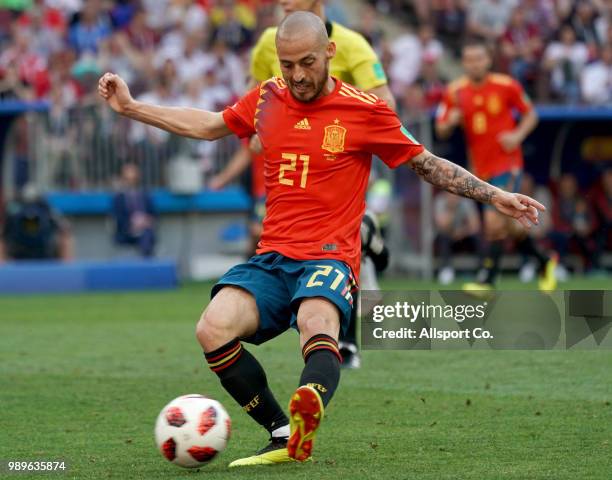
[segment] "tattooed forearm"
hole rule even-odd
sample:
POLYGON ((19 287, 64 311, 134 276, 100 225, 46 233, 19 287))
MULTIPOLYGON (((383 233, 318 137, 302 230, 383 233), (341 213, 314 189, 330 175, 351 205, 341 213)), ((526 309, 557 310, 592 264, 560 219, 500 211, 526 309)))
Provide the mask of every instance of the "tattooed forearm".
POLYGON ((449 161, 425 151, 425 152, 413 159, 410 164, 414 171, 425 180, 435 186, 459 195, 473 199, 485 203, 491 203, 493 197, 497 194, 498 189, 476 177, 463 168, 449 161))

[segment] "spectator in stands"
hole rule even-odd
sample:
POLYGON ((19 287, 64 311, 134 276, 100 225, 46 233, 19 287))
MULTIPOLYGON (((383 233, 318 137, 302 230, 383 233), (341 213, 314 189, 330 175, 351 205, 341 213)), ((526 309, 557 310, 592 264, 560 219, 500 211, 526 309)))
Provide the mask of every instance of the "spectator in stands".
POLYGON ((358 30, 373 48, 380 58, 383 49, 384 33, 379 19, 377 10, 370 3, 363 6, 360 17, 360 25, 358 30))
POLYGON ((43 0, 47 3, 51 5, 59 10, 63 13, 66 18, 68 18, 76 14, 83 8, 84 0, 43 0))
POLYGON ((518 7, 513 10, 509 24, 502 38, 502 54, 508 70, 511 76, 518 80, 527 89, 533 83, 538 69, 539 59, 542 52, 543 45, 537 25, 527 23, 525 13, 522 7, 518 7))
POLYGON ((9 63, 3 70, 3 75, 0 79, 0 100, 30 100, 33 96, 32 90, 20 77, 18 67, 15 63, 9 63))
POLYGON ((589 206, 579 190, 577 181, 574 175, 566 173, 560 177, 558 188, 558 194, 553 207, 553 229, 549 236, 555 249, 559 253, 561 262, 567 264, 567 257, 571 247, 575 248, 581 254, 583 263, 587 269, 593 267, 595 248, 592 235, 595 225, 594 218, 589 206))
POLYGON ((141 2, 143 9, 146 13, 146 23, 149 28, 157 32, 163 32, 172 26, 175 19, 171 18, 167 13, 171 2, 170 0, 141 0, 141 2))
POLYGON ((606 31, 606 35, 603 42, 601 43, 605 44, 612 43, 612 22, 610 23, 609 23, 606 31))
POLYGON ((391 45, 391 51, 393 59, 389 69, 389 74, 391 81, 391 88, 394 94, 401 98, 406 88, 414 83, 420 74, 423 59, 427 58, 433 61, 440 59, 443 54, 443 47, 441 43, 435 36, 435 32, 430 24, 424 24, 418 27, 417 34, 406 32, 398 37, 391 45), (409 56, 406 52, 410 52, 409 56))
POLYGON ((521 7, 525 15, 527 24, 538 26, 539 33, 543 41, 548 41, 552 36, 554 32, 558 29, 559 23, 559 18, 556 11, 556 4, 555 0, 521 0, 521 7))
MULTIPOLYGON (((12 161, 12 174, 12 185, 15 191, 21 191, 29 181, 32 175, 33 154, 33 150, 30 140, 32 133, 32 129, 25 114, 16 117, 11 127, 12 143, 11 151, 6 156, 6 161, 12 161)), ((0 155, 0 167, 5 159, 0 155)))
POLYGON ((32 32, 27 28, 20 29, 17 25, 13 25, 11 40, 8 45, 3 48, 0 57, 0 72, 10 70, 16 69, 17 77, 20 82, 15 82, 15 76, 14 72, 9 72, 9 77, 14 83, 15 89, 20 85, 30 87, 35 96, 47 79, 47 59, 40 53, 35 50, 33 42, 32 32))
POLYGON ((23 12, 18 18, 17 23, 20 29, 28 30, 33 38, 33 42, 34 50, 45 57, 62 50, 63 46, 63 38, 65 34, 67 22, 63 13, 58 9, 48 5, 44 0, 36 0, 29 10, 23 12))
POLYGON ((589 51, 590 58, 596 57, 600 40, 596 28, 595 21, 597 13, 591 0, 578 0, 575 5, 572 12, 569 17, 571 24, 575 31, 577 40, 585 44, 589 51))
POLYGON ((431 0, 412 0, 413 6, 416 16, 418 23, 427 23, 432 22, 433 18, 433 6, 431 0))
POLYGON ((109 12, 113 28, 117 30, 122 30, 128 26, 133 19, 137 11, 137 2, 132 0, 115 0, 113 5, 109 12))
POLYGON ((582 69, 588 61, 589 55, 588 48, 584 43, 577 41, 575 33, 571 25, 565 24, 560 29, 558 35, 558 39, 549 44, 544 53, 544 67, 546 71, 550 73, 550 82, 552 90, 558 98, 568 103, 577 103, 580 97, 579 80, 579 76, 582 69))
MULTIPOLYGON (((217 83, 229 87, 232 94, 236 99, 244 94, 246 89, 246 75, 244 66, 239 57, 233 52, 228 47, 223 41, 216 39, 213 43, 210 49, 211 62, 207 70, 209 74, 212 69, 217 80, 217 83)), ((223 107, 227 106, 230 103, 225 103, 223 107)))
POLYGON ((58 184, 78 186, 82 176, 80 175, 83 159, 79 157, 76 146, 78 140, 77 127, 71 114, 78 101, 78 93, 73 83, 65 81, 59 71, 53 71, 50 80, 50 91, 48 97, 50 103, 46 125, 46 149, 44 168, 39 164, 38 179, 50 188, 54 188, 58 184))
POLYGON ((276 12, 277 4, 276 0, 265 0, 260 2, 256 10, 256 21, 254 33, 254 39, 257 39, 267 28, 275 26, 277 22, 276 12))
POLYGON ((33 184, 27 184, 16 199, 7 204, 5 221, 0 241, 0 261, 9 260, 60 259, 66 261, 73 257, 73 241, 69 226, 66 220, 53 210, 48 202, 40 196, 33 184))
MULTIPOLYGON (((134 153, 141 161, 142 174, 145 185, 151 185, 159 183, 162 175, 162 164, 176 152, 177 139, 164 130, 137 122, 130 122, 130 140, 134 147, 134 153)), ((139 96, 138 100, 149 103, 154 103, 164 105, 176 105, 178 101, 177 88, 171 83, 172 77, 159 73, 153 80, 154 84, 153 88, 139 96)))
POLYGON ((212 59, 210 55, 204 52, 202 47, 200 34, 185 34, 183 44, 182 52, 178 58, 174 59, 177 69, 180 81, 184 83, 189 81, 196 77, 201 78, 206 70, 212 63, 212 59))
POLYGON ((440 75, 438 65, 439 63, 437 59, 426 55, 424 55, 420 76, 417 82, 423 91, 424 97, 424 106, 427 108, 434 108, 440 103, 446 90, 447 80, 440 75))
POLYGON ((601 59, 585 67, 581 74, 581 86, 582 96, 585 102, 595 105, 605 105, 612 106, 612 42, 603 46, 601 50, 601 59))
MULTIPOLYGON (((249 31, 253 31, 255 28, 256 16, 252 7, 254 2, 247 0, 207 0, 210 7, 210 17, 213 25, 217 26, 221 24, 228 23, 237 22, 249 31)), ((265 1, 271 0, 262 0, 262 4, 265 1)))
POLYGON ((403 122, 409 125, 411 125, 423 120, 426 109, 426 99, 424 90, 419 83, 415 82, 413 84, 406 86, 400 97, 400 101, 398 104, 398 113, 403 122))
POLYGON ((110 36, 104 41, 100 43, 100 47, 98 57, 98 62, 102 70, 107 71, 112 71, 120 75, 124 78, 129 79, 133 83, 142 68, 143 59, 137 50, 133 48, 129 39, 126 33, 122 31, 117 31, 110 36))
POLYGON ((175 60, 170 59, 166 59, 161 67, 159 71, 155 72, 156 77, 158 75, 162 83, 169 86, 169 91, 171 95, 180 95, 181 92, 179 75, 175 60))
POLYGON ((203 104, 208 104, 213 105, 213 109, 210 111, 221 111, 235 100, 237 95, 230 87, 226 81, 227 77, 222 76, 217 68, 211 67, 206 72, 203 79, 203 88, 201 88, 200 97, 203 104))
POLYGON ((70 28, 69 35, 69 41, 71 46, 76 50, 79 55, 85 52, 97 53, 99 42, 109 36, 112 32, 111 24, 109 16, 103 9, 100 0, 86 0, 80 14, 79 20, 70 28))
POLYGON ((121 173, 121 191, 114 196, 112 207, 112 216, 115 223, 114 241, 119 245, 129 245, 136 246, 143 257, 149 257, 153 256, 155 244, 155 215, 152 201, 149 195, 140 185, 140 170, 135 164, 128 163, 123 165, 121 173))
POLYGON ((72 74, 71 68, 73 67, 75 55, 74 51, 67 49, 65 51, 52 54, 48 60, 48 72, 44 82, 40 85, 36 95, 39 98, 48 100, 52 89, 55 83, 60 88, 65 91, 65 95, 67 95, 74 99, 67 104, 66 108, 72 107, 81 96, 83 92, 80 88, 79 84, 72 74))
MULTIPOLYGON (((180 97, 177 104, 188 108, 197 108, 209 111, 220 111, 232 103, 234 97, 226 81, 220 81, 215 69, 211 67, 205 74, 203 78, 194 78, 184 86, 184 93, 180 97)), ((190 141, 192 153, 200 157, 203 165, 209 165, 218 150, 219 142, 212 142, 190 141)))
POLYGON ((101 73, 98 57, 90 52, 86 52, 78 58, 71 68, 71 75, 79 86, 80 93, 79 100, 81 106, 89 106, 98 103, 94 93, 95 91, 94 85, 96 81, 96 77, 101 73))
POLYGON ((516 5, 516 0, 473 0, 470 4, 468 15, 468 33, 482 38, 493 44, 502 36, 508 24, 512 11, 516 5))
POLYGON ((442 284, 450 284, 454 279, 455 273, 451 263, 451 253, 458 251, 468 251, 474 253, 479 253, 480 247, 479 237, 481 228, 479 215, 476 205, 472 200, 460 197, 448 192, 439 192, 434 201, 434 220, 437 233, 436 241, 441 259, 441 265, 438 275, 438 281, 442 284))
POLYGON ((156 45, 158 39, 156 33, 147 23, 147 11, 143 9, 136 12, 132 20, 125 30, 130 39, 131 45, 136 49, 142 53, 152 53, 156 45))
POLYGON ((349 23, 349 19, 348 19, 344 0, 325 0, 326 3, 325 8, 326 13, 326 17, 329 21, 338 23, 343 25, 347 25, 349 23))
MULTIPOLYGON (((184 90, 178 101, 178 105, 185 107, 196 108, 211 111, 217 111, 220 104, 215 87, 216 83, 216 79, 214 75, 214 71, 211 71, 209 76, 208 71, 204 78, 195 78, 185 84, 183 90, 184 90), (204 84, 210 86, 210 90, 202 88, 204 84)), ((226 98, 229 100, 231 96, 229 89, 225 87, 226 98)))
POLYGON ((421 53, 421 60, 427 59, 431 61, 436 61, 440 60, 444 53, 444 48, 441 42, 437 38, 433 25, 428 23, 423 23, 418 28, 418 35, 421 53))
POLYGON ((595 21, 595 26, 600 43, 603 44, 610 42, 612 42, 612 0, 603 0, 600 4, 600 8, 599 15, 595 21))
POLYGON ((457 56, 459 55, 461 42, 465 32, 468 0, 432 0, 432 20, 438 34, 447 41, 447 44, 454 49, 453 53, 457 56))
POLYGON ((170 5, 167 13, 174 22, 182 25, 183 30, 188 34, 205 34, 208 26, 208 16, 206 11, 198 0, 182 0, 180 1, 173 1, 170 5))
POLYGON ((401 97, 406 87, 414 83, 418 76, 420 70, 421 56, 419 38, 412 31, 406 31, 394 39, 390 45, 391 59, 391 63, 388 70, 391 90, 396 97, 401 97), (406 52, 412 53, 406 56, 406 52))
POLYGON ((219 0, 219 6, 214 9, 211 16, 214 24, 213 38, 215 41, 219 40, 229 46, 231 50, 238 51, 244 49, 252 44, 255 18, 253 12, 248 9, 246 5, 234 1, 236 0, 219 0))

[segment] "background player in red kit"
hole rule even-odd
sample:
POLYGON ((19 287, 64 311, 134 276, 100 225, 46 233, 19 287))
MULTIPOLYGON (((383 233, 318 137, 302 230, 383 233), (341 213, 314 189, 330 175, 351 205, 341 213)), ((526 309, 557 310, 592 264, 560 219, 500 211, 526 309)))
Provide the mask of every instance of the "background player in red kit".
MULTIPOLYGON (((478 41, 465 43, 462 52, 462 59, 465 75, 450 84, 438 109, 436 120, 436 131, 439 137, 447 138, 458 125, 462 125, 466 138, 471 169, 475 175, 498 187, 514 192, 519 191, 521 176, 524 164, 521 144, 527 136, 537 125, 537 115, 529 99, 518 82, 507 75, 490 73, 491 59, 486 45, 478 41), (521 114, 518 124, 514 119, 514 112, 521 114)), ((556 284, 554 273, 556 259, 550 259, 540 251, 533 241, 520 226, 491 208, 485 208, 484 217, 485 238, 488 243, 488 253, 483 262, 483 268, 479 274, 478 283, 465 285, 466 289, 483 290, 492 288, 498 273, 504 240, 509 236, 515 237, 519 250, 524 254, 534 256, 538 262, 540 274, 540 289, 553 290, 556 284)))
POLYGON ((335 44, 329 41, 323 22, 310 12, 295 12, 285 18, 277 31, 276 45, 284 80, 274 78, 264 82, 222 113, 150 105, 132 100, 124 80, 109 72, 100 79, 99 92, 113 109, 131 118, 189 137, 212 140, 234 133, 243 137, 258 134, 264 150, 267 209, 259 250, 247 263, 231 268, 212 290, 213 298, 200 319, 196 333, 211 369, 218 375, 223 386, 245 411, 271 434, 270 444, 254 456, 232 462, 231 466, 277 463, 308 460, 323 413, 339 382, 340 360, 337 343, 339 330, 348 324, 352 307, 352 289, 358 272, 360 251, 360 226, 372 154, 376 154, 392 168, 406 162, 424 179, 441 188, 494 205, 497 209, 527 225, 537 222, 537 209, 545 208, 527 196, 505 192, 478 179, 464 169, 425 150, 412 137, 385 103, 329 75, 329 61, 335 53, 335 44), (263 368, 240 342, 262 343, 291 327, 298 328, 305 365, 297 389, 290 399, 288 419, 270 391, 263 368))

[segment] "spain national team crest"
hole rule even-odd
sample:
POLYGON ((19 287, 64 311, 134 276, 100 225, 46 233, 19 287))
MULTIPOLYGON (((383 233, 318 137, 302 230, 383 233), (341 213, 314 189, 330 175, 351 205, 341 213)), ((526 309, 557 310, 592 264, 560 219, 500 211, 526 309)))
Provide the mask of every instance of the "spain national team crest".
POLYGON ((336 118, 333 125, 329 125, 325 127, 325 133, 322 146, 322 149, 326 150, 332 153, 340 153, 344 151, 345 139, 347 129, 338 124, 341 122, 336 118))
POLYGON ((500 97, 494 94, 490 96, 489 96, 487 100, 487 108, 490 114, 495 115, 496 115, 500 112, 502 107, 500 97))

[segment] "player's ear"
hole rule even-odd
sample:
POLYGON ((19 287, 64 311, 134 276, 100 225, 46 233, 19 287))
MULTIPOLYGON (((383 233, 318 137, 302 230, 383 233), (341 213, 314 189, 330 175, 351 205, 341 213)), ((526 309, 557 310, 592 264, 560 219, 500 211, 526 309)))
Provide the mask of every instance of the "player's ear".
POLYGON ((330 41, 327 46, 326 51, 326 55, 328 59, 329 60, 330 60, 335 56, 336 52, 336 46, 335 42, 331 41, 330 41))

